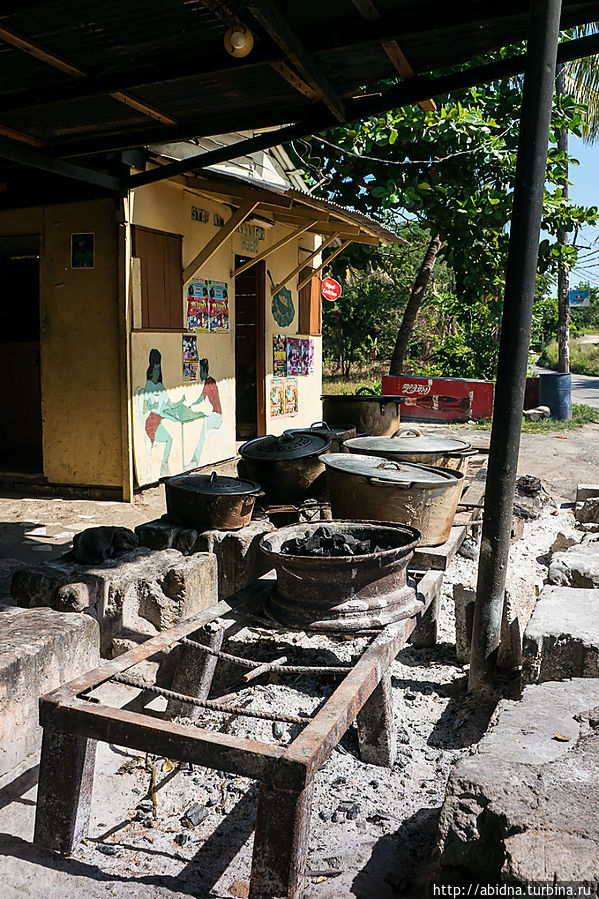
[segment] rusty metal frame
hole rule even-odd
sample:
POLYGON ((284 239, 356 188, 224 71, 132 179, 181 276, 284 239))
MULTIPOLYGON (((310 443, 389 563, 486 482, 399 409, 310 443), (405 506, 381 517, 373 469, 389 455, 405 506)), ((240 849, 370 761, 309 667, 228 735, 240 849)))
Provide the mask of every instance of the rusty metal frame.
POLYGON ((377 728, 390 729, 389 716, 378 716, 369 697, 388 694, 385 679, 392 662, 419 623, 424 624, 439 599, 443 572, 427 571, 415 588, 421 607, 417 614, 390 625, 376 634, 354 666, 291 743, 284 747, 105 705, 87 694, 143 661, 169 648, 219 617, 230 619, 229 627, 239 623, 239 617, 261 604, 274 582, 267 576, 228 600, 219 603, 57 689, 40 699, 40 722, 44 728, 35 842, 68 854, 86 834, 93 781, 94 741, 102 741, 255 779, 261 782, 250 893, 251 899, 281 896, 300 897, 302 888, 314 776, 358 715, 361 750, 366 761, 386 765, 392 764, 393 734, 386 734, 381 742, 377 728), (272 821, 268 814, 271 808, 278 809, 272 821))

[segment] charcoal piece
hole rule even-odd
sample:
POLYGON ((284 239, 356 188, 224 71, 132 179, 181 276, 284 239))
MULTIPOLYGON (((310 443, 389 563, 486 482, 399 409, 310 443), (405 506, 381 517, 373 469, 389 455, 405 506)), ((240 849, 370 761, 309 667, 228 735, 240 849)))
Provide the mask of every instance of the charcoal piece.
POLYGON ((199 804, 194 804, 185 812, 181 820, 184 825, 190 827, 195 827, 205 820, 209 813, 205 807, 199 804))

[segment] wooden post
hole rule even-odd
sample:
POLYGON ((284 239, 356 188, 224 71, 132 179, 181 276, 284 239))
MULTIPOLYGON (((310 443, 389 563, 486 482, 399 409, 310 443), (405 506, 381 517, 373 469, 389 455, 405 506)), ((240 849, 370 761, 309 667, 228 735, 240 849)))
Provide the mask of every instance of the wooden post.
POLYGON ((533 0, 529 26, 526 74, 524 82, 513 209, 505 284, 505 293, 486 490, 473 629, 469 689, 478 693, 494 692, 496 659, 499 643, 510 541, 533 306, 555 70, 562 0, 533 0))
POLYGON ((36 845, 69 855, 80 841, 87 836, 90 814, 95 762, 96 741, 61 732, 49 725, 44 728, 39 775, 34 840, 36 845))
POLYGON ((298 899, 302 898, 308 847, 313 789, 312 779, 300 793, 273 788, 261 783, 258 802, 249 897, 253 899, 298 899))
POLYGON ((248 202, 238 208, 206 245, 183 270, 182 275, 182 283, 184 284, 195 275, 198 270, 213 256, 240 224, 242 224, 259 204, 259 202, 248 202))
MULTIPOLYGON (((203 700, 208 698, 214 674, 218 660, 217 656, 205 652, 188 644, 183 644, 178 648, 179 656, 171 687, 173 691, 177 692, 203 700)), ((198 718, 202 711, 200 707, 185 702, 181 700, 169 699, 165 715, 166 720, 171 720, 178 716, 184 716, 193 720, 198 718)), ((224 629, 220 628, 209 635, 208 646, 213 650, 218 652, 222 645, 224 634, 224 629)), ((199 637, 204 636, 202 632, 196 633, 191 637, 199 642, 199 637)))
POLYGON ((394 763, 396 754, 396 735, 391 684, 391 674, 388 668, 380 682, 362 708, 358 713, 356 720, 358 735, 360 757, 363 762, 384 767, 392 767, 394 763))

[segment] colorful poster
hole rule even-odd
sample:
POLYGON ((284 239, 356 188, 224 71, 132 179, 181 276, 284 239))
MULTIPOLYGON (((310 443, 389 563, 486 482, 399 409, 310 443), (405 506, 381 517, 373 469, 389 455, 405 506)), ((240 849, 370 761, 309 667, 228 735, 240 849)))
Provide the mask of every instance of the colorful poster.
POLYGON ((286 340, 285 335, 273 335, 273 375, 276 377, 285 377, 287 373, 287 355, 286 340))
POLYGON ((296 376, 302 374, 301 367, 302 362, 301 357, 301 341, 297 338, 288 337, 286 341, 287 355, 287 376, 296 376))
POLYGON ((294 416, 298 414, 298 387, 296 378, 287 378, 285 381, 285 416, 294 416))
POLYGON ((285 378, 275 378, 271 381, 270 400, 270 414, 272 418, 281 417, 285 414, 285 378))
POLYGON ((196 382, 198 379, 198 369, 199 363, 196 361, 183 361, 183 382, 196 382))
POLYGON ((314 341, 310 338, 305 338, 301 340, 301 346, 302 368, 304 375, 314 374, 314 341))
POLYGON ((187 329, 193 331, 208 332, 210 328, 209 290, 208 283, 204 279, 193 278, 187 285, 187 329))
POLYGON ((182 353, 184 362, 198 362, 199 360, 197 344, 197 337, 194 335, 184 335, 182 339, 182 353))
POLYGON ((223 282, 212 282, 210 289, 210 332, 221 332, 230 330, 228 295, 227 285, 223 282))

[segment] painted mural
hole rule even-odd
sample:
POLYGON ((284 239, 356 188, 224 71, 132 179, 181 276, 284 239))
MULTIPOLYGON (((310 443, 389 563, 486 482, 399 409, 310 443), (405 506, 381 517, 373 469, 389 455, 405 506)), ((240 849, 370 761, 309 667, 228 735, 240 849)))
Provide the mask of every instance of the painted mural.
MULTIPOLYGON (((212 434, 219 431, 223 424, 223 407, 218 383, 210 374, 210 363, 206 356, 194 363, 197 368, 197 375, 193 383, 184 383, 186 392, 182 393, 179 384, 167 389, 164 383, 162 371, 162 352, 154 346, 149 352, 145 384, 135 390, 135 408, 136 426, 135 457, 138 483, 144 484, 207 464, 202 458, 206 444, 212 434), (143 434, 145 457, 142 462, 139 433, 143 434)), ((186 380, 185 366, 193 363, 184 359, 193 349, 188 346, 183 346, 183 380, 186 380)))

